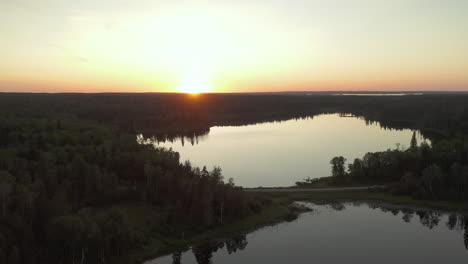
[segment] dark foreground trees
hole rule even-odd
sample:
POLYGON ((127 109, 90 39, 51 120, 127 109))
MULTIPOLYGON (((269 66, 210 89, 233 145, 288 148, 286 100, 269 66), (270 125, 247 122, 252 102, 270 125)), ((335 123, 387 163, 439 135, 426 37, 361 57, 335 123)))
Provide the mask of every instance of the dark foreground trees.
POLYGON ((260 209, 257 204, 247 199, 240 188, 233 185, 231 181, 225 184, 219 167, 210 171, 192 167, 190 163, 181 164, 178 153, 164 149, 156 149, 151 146, 138 144, 135 137, 79 120, 72 122, 44 119, 12 118, 2 117, 0 124, 0 263, 111 263, 135 248, 145 245, 150 234, 142 233, 132 221, 137 218, 127 208, 144 207, 147 214, 154 215, 153 219, 148 220, 146 229, 155 233, 168 232, 167 236, 178 236, 240 218, 260 209))

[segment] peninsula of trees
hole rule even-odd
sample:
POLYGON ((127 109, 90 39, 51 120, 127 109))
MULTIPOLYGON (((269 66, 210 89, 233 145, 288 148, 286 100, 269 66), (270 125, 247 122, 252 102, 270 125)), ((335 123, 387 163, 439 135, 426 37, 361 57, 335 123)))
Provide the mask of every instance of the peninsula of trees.
POLYGON ((333 176, 333 183, 361 183, 365 184, 374 183, 387 184, 393 194, 400 194, 409 195, 416 199, 447 200, 453 200, 464 201, 468 200, 468 141, 463 141, 461 137, 436 141, 430 145, 423 141, 418 147, 414 132, 410 145, 407 149, 398 148, 380 152, 367 153, 362 159, 358 158, 348 165, 347 171, 345 171, 345 164, 343 156, 336 157, 331 160, 333 176))
POLYGON ((234 186, 232 181, 223 181, 220 167, 209 171, 205 168, 195 168, 188 162, 181 164, 178 153, 164 149, 156 149, 151 146, 138 144, 134 136, 81 120, 39 119, 14 116, 1 116, 0 124, 0 263, 16 264, 21 263, 116 263, 132 249, 144 246, 153 235, 180 237, 256 213, 261 209, 261 204, 245 196, 241 188, 234 186), (139 218, 128 213, 150 214, 149 222, 131 223, 139 218))

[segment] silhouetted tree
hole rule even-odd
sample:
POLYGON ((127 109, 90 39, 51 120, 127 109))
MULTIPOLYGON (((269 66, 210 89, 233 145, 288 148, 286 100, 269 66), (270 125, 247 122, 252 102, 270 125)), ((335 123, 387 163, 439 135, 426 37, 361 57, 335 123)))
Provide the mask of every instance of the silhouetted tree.
POLYGON ((330 163, 332 166, 332 176, 335 177, 339 178, 343 178, 345 174, 345 163, 346 159, 344 157, 340 156, 336 157, 334 157, 330 162, 330 163))
POLYGON ((417 148, 417 142, 416 135, 416 131, 413 131, 412 137, 410 143, 410 150, 416 150, 417 148))

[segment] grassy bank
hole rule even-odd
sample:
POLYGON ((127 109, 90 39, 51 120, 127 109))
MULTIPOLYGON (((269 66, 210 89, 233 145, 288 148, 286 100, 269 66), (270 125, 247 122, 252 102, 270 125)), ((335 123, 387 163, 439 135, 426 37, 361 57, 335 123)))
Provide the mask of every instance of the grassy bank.
POLYGON ((284 204, 296 201, 317 201, 340 200, 368 200, 388 202, 394 204, 421 207, 440 210, 453 211, 468 212, 468 203, 465 202, 449 201, 415 200, 408 196, 394 195, 383 192, 374 192, 366 190, 348 190, 344 191, 326 191, 322 192, 318 191, 314 192, 272 192, 252 193, 252 195, 266 199, 271 198, 275 200, 275 202, 284 204))

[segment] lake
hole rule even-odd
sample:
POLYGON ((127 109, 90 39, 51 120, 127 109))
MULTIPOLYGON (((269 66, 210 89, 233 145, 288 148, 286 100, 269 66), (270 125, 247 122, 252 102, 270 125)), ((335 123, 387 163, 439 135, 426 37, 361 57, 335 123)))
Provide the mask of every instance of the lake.
POLYGON ((387 263, 391 264, 400 263, 468 263, 468 216, 414 208, 403 208, 388 204, 368 202, 322 204, 302 203, 314 210, 303 214, 295 221, 262 228, 247 235, 241 235, 220 241, 209 241, 194 246, 189 250, 148 261, 144 264, 239 264, 268 263, 272 264, 293 263, 387 263))
POLYGON ((389 148, 395 148, 397 143, 408 147, 413 133, 410 129, 400 130, 391 130, 380 127, 378 123, 368 124, 365 120, 354 117, 342 117, 337 114, 328 114, 306 119, 302 119, 242 126, 235 126, 211 127, 208 134, 199 138, 191 143, 190 139, 186 138, 163 142, 155 143, 156 146, 170 148, 180 153, 182 161, 189 160, 194 165, 210 169, 214 166, 221 166, 225 179, 233 178, 236 185, 247 187, 256 187, 291 186, 307 177, 317 178, 331 175, 331 168, 329 162, 334 156, 344 156, 350 163, 356 158, 362 158, 364 154, 368 152, 383 151, 389 148))

